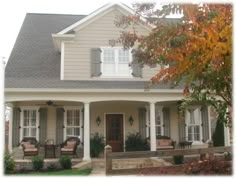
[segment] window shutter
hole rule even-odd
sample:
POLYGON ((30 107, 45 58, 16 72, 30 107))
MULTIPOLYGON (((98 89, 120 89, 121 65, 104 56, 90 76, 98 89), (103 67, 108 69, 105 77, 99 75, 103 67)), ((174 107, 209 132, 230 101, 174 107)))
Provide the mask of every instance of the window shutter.
POLYGON ((56 113, 56 119, 57 117, 56 122, 56 144, 61 144, 63 143, 64 123, 64 113, 62 109, 61 108, 57 108, 56 113))
POLYGON ((13 108, 13 119, 12 134, 12 145, 13 147, 17 147, 19 145, 20 141, 19 142, 20 138, 19 139, 20 135, 20 110, 17 108, 13 108))
POLYGON ((47 135, 47 108, 40 108, 39 113, 40 111, 40 115, 39 128, 39 142, 40 144, 44 144, 45 142, 45 140, 47 136, 46 133, 47 135))
POLYGON ((170 137, 170 110, 167 108, 163 108, 163 120, 164 126, 163 124, 164 130, 164 135, 170 137))
POLYGON ((96 77, 101 75, 102 74, 101 71, 101 49, 99 48, 92 48, 91 51, 91 77, 96 77))
POLYGON ((201 111, 202 125, 202 130, 203 142, 207 142, 205 141, 209 140, 209 123, 208 114, 208 110, 207 106, 203 106, 205 107, 202 107, 201 111))
POLYGON ((179 141, 186 141, 187 140, 186 135, 186 131, 185 130, 186 128, 185 119, 182 115, 179 119, 178 125, 179 129, 179 141))
POLYGON ((145 139, 146 137, 146 109, 144 108, 139 108, 139 114, 138 112, 139 116, 138 114, 139 120, 139 131, 142 138, 145 139))
POLYGON ((135 54, 137 51, 137 49, 133 49, 132 52, 133 61, 131 65, 132 65, 132 69, 133 69, 132 75, 135 77, 141 77, 142 79, 142 65, 138 63, 136 59, 135 54))

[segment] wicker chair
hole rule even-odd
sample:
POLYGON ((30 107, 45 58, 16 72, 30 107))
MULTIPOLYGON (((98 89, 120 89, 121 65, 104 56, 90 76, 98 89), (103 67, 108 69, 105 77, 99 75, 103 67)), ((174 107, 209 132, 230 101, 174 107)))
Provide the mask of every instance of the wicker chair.
POLYGON ((60 154, 63 155, 72 155, 78 157, 76 152, 77 148, 77 147, 80 143, 80 139, 77 137, 70 137, 66 139, 65 142, 64 141, 61 145, 60 154))
POLYGON ((31 137, 24 137, 20 143, 23 149, 23 160, 25 156, 37 156, 39 152, 39 146, 40 148, 39 142, 35 139, 37 138, 31 137))

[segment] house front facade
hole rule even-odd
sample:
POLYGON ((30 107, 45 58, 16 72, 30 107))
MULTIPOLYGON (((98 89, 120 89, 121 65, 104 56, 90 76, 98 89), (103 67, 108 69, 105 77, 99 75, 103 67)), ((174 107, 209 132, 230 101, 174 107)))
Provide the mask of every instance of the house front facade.
MULTIPOLYGON (((114 22, 119 16, 132 14, 133 10, 123 4, 108 4, 88 15, 27 14, 6 67, 5 84, 5 101, 10 111, 9 134, 9 151, 18 151, 20 141, 25 137, 35 137, 42 144, 48 139, 52 139, 55 144, 60 144, 69 137, 74 136, 78 137, 81 142, 80 147, 83 160, 90 160, 90 139, 96 132, 105 137, 106 144, 111 145, 114 152, 120 152, 125 151, 125 141, 128 135, 139 132, 143 138, 150 137, 150 151, 156 151, 156 135, 163 135, 168 136, 178 144, 181 141, 192 141, 192 147, 206 147, 206 141, 211 140, 211 118, 208 106, 189 106, 183 117, 178 114, 178 103, 183 97, 181 87, 172 88, 167 84, 155 84, 149 89, 145 89, 151 77, 164 67, 158 65, 154 67, 135 65, 128 65, 132 62, 135 49, 124 50, 121 44, 115 43, 114 39, 119 38, 121 29, 117 27, 114 22)), ((152 29, 142 24, 134 24, 138 33, 147 34, 152 29)))

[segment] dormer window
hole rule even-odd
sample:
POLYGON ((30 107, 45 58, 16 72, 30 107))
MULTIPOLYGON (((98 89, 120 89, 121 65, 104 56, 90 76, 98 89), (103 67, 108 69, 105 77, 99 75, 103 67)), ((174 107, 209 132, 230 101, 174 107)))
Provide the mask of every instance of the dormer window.
POLYGON ((129 49, 126 50, 121 47, 120 48, 116 47, 117 48, 109 47, 107 48, 101 48, 101 69, 102 77, 132 77, 132 69, 129 64, 130 63, 132 62, 132 57, 131 50, 129 49))
POLYGON ((142 77, 142 67, 140 64, 136 63, 133 64, 131 63, 134 58, 133 54, 135 53, 135 50, 129 49, 125 49, 122 47, 103 47, 101 48, 92 48, 91 51, 91 77, 112 78, 125 78, 142 77))

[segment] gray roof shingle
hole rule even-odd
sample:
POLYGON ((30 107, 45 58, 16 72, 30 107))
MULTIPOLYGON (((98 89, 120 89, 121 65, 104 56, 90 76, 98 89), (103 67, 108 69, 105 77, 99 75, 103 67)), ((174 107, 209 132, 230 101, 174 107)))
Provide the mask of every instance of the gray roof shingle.
MULTIPOLYGON (((33 14, 31 13, 26 15, 26 16, 18 36, 7 64, 5 72, 5 88, 60 88, 95 89, 144 89, 147 82, 139 81, 64 81, 60 80, 60 54, 55 49, 51 35, 60 31, 85 17, 84 15, 70 15, 48 14, 33 14)), ((171 87, 165 84, 157 84, 151 88, 166 89, 171 87)))

